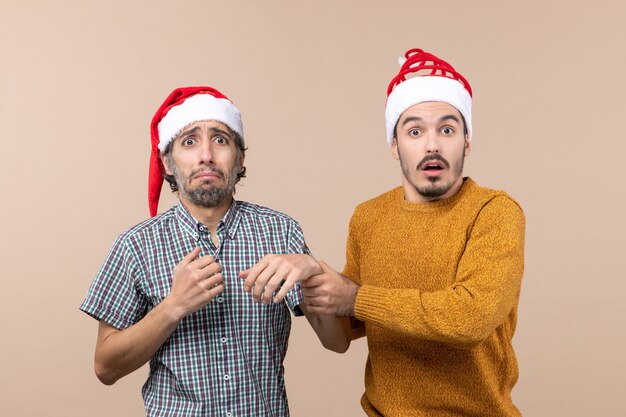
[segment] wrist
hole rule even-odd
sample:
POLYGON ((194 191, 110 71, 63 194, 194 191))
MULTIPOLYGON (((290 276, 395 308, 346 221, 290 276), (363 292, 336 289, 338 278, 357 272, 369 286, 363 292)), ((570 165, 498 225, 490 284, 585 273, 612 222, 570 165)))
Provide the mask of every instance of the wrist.
POLYGON ((349 316, 354 316, 355 314, 356 301, 360 287, 357 283, 352 283, 353 287, 351 293, 351 302, 350 307, 349 316))
POLYGON ((163 314, 166 316, 167 320, 173 323, 179 323, 182 319, 188 315, 183 306, 178 304, 174 295, 170 294, 165 297, 159 305, 161 309, 163 314))
POLYGON ((314 275, 318 275, 323 273, 324 271, 321 265, 316 259, 309 255, 310 262, 309 269, 309 277, 314 275))

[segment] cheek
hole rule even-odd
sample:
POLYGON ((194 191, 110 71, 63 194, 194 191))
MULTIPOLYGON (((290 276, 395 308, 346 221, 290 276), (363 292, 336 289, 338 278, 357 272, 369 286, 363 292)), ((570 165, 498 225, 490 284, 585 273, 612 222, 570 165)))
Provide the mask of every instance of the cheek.
POLYGON ((411 155, 407 155, 400 153, 399 164, 400 162, 400 167, 405 177, 411 177, 417 174, 416 168, 418 163, 417 159, 411 155))
POLYGON ((401 158, 405 164, 410 164, 415 165, 424 155, 420 150, 417 143, 407 146, 406 144, 398 149, 399 154, 401 158))
POLYGON ((237 155, 235 151, 228 149, 226 151, 226 149, 216 153, 216 158, 223 167, 231 167, 235 165, 236 161, 236 157, 237 155))
POLYGON ((464 155, 466 151, 465 142, 461 144, 456 142, 452 143, 447 143, 443 146, 441 150, 443 154, 443 156, 456 158, 458 156, 464 155))

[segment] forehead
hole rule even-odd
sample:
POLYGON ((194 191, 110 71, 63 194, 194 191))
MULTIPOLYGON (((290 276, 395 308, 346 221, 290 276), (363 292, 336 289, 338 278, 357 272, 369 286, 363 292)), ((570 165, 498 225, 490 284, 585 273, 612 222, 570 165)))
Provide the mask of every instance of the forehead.
POLYGON ((225 132, 231 136, 233 136, 232 130, 225 124, 221 122, 214 120, 202 120, 200 121, 195 121, 191 123, 186 126, 180 131, 179 135, 183 133, 196 128, 207 129, 220 130, 225 132))
POLYGON ((434 120, 438 120, 446 116, 456 116, 460 122, 462 119, 462 115, 457 109, 448 103, 432 101, 430 102, 424 102, 416 104, 406 109, 399 118, 400 123, 409 117, 416 117, 427 121, 434 120))

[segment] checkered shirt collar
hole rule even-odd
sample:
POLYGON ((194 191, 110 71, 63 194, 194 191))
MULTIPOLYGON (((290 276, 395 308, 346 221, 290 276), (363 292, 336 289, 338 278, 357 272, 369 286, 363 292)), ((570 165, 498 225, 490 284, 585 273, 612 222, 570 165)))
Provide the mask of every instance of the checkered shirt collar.
MULTIPOLYGON (((199 240, 201 232, 206 232, 206 226, 194 218, 189 211, 188 211, 180 201, 175 210, 175 216, 182 229, 183 230, 193 236, 195 240, 199 240)), ((217 230, 219 231, 223 228, 231 239, 234 238, 241 218, 241 211, 239 208, 239 203, 234 199, 233 199, 230 207, 218 224, 217 230)))

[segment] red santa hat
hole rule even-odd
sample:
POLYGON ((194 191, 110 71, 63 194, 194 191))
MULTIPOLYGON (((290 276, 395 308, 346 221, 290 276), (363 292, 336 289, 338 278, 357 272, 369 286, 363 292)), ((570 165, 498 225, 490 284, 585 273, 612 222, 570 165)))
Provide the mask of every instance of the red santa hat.
POLYGON ((386 126, 388 145, 392 145, 395 127, 402 113, 411 106, 424 102, 433 101, 448 103, 457 109, 463 117, 467 128, 469 138, 471 141, 472 133, 471 109, 472 103, 472 90, 469 82, 448 63, 434 55, 417 48, 407 50, 401 61, 401 70, 391 81, 387 89, 386 114, 386 126))
POLYGON ((168 144, 187 126, 192 123, 198 121, 212 120, 222 122, 243 138, 243 127, 240 112, 227 97, 214 88, 203 86, 198 87, 184 87, 175 89, 163 102, 153 117, 150 128, 152 148, 150 162, 148 196, 150 215, 156 216, 163 179, 164 169, 159 155, 166 149, 168 144))

